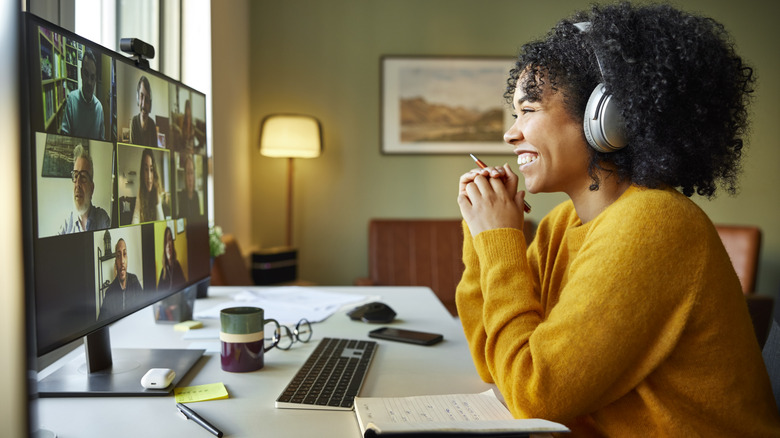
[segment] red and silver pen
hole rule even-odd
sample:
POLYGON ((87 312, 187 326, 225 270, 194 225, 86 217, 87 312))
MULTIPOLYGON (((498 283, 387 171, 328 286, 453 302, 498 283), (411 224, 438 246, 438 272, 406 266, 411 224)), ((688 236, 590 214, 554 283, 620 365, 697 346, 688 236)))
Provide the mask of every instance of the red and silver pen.
MULTIPOLYGON (((470 154, 471 158, 475 161, 478 166, 483 169, 488 167, 488 166, 474 155, 470 154)), ((531 212, 531 207, 524 199, 524 210, 527 214, 531 212)))

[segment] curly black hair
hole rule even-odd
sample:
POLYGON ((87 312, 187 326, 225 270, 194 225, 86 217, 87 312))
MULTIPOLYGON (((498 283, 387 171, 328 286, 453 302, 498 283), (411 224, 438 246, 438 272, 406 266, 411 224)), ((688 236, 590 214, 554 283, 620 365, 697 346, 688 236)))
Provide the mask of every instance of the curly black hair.
POLYGON ((755 80, 754 71, 735 53, 734 44, 724 26, 709 18, 687 13, 666 5, 633 6, 627 2, 604 6, 595 6, 561 21, 541 40, 524 45, 512 70, 504 97, 510 101, 519 82, 529 100, 539 100, 546 88, 562 92, 567 110, 575 119, 582 120, 589 95, 598 83, 603 82, 617 104, 625 121, 628 146, 616 152, 604 153, 591 149, 589 173, 593 181, 590 190, 597 190, 599 185, 598 170, 615 171, 620 178, 641 186, 653 188, 668 186, 678 188, 687 196, 697 194, 711 198, 719 185, 732 194, 736 193, 744 138, 748 129, 748 107, 755 80), (582 33, 573 23, 591 21, 591 29, 582 33))

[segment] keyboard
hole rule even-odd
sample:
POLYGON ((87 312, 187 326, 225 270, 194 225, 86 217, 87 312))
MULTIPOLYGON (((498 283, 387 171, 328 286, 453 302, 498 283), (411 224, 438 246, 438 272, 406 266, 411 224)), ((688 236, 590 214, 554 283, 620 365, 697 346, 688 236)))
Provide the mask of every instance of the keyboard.
POLYGON ((353 410, 355 397, 359 392, 378 344, 373 341, 333 338, 323 338, 275 402, 275 408, 342 410, 353 410))

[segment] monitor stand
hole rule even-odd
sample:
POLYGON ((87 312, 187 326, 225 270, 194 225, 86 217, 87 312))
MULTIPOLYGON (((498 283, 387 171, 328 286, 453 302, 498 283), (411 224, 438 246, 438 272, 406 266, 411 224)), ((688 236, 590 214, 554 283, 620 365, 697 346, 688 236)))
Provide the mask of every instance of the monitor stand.
POLYGON ((104 396, 165 396, 170 394, 173 389, 202 356, 206 350, 197 349, 111 349, 108 328, 105 327, 85 337, 85 354, 78 357, 38 382, 38 397, 81 397, 104 396), (175 377, 171 385, 163 389, 148 389, 141 386, 141 379, 150 368, 169 368, 175 371, 175 377))

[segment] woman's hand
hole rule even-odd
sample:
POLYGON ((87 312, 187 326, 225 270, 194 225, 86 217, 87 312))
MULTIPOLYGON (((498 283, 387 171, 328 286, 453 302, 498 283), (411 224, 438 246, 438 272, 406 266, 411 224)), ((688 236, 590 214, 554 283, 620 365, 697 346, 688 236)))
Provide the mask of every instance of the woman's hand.
POLYGON ((484 169, 475 169, 461 176, 459 183, 458 203, 463 217, 474 237, 482 231, 499 228, 514 228, 522 230, 524 221, 523 200, 525 192, 517 192, 519 178, 510 168, 507 163, 502 167, 488 167, 484 169))

